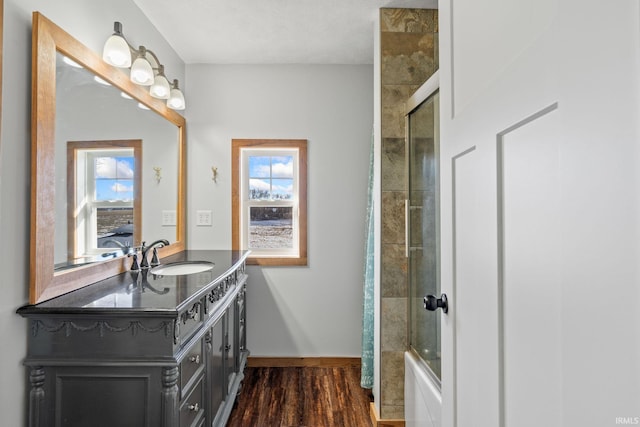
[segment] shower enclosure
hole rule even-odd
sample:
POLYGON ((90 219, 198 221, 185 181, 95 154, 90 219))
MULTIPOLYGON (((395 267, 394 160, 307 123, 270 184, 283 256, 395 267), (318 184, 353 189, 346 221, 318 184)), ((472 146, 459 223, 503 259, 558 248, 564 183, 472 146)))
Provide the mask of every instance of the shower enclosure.
POLYGON ((436 75, 420 88, 408 102, 406 121, 407 129, 407 178, 408 198, 406 202, 406 222, 407 226, 406 249, 409 271, 409 342, 410 350, 424 366, 428 375, 438 387, 440 386, 441 364, 440 310, 434 310, 442 305, 446 312, 446 299, 439 299, 440 290, 439 173, 439 94, 436 75))

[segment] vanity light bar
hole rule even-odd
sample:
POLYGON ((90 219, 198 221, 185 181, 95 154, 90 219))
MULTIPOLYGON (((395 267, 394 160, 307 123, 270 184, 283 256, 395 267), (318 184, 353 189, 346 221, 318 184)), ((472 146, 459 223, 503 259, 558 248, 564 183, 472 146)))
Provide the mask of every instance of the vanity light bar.
POLYGON ((149 86, 149 94, 155 98, 165 100, 168 107, 175 110, 184 110, 186 105, 184 96, 178 85, 177 78, 170 82, 164 73, 164 67, 160 62, 156 54, 142 45, 136 50, 126 39, 122 31, 122 23, 115 21, 114 26, 114 33, 106 40, 103 50, 103 60, 113 66, 120 68, 130 68, 130 81, 142 86, 149 86), (155 68, 152 64, 151 59, 156 64, 155 68))

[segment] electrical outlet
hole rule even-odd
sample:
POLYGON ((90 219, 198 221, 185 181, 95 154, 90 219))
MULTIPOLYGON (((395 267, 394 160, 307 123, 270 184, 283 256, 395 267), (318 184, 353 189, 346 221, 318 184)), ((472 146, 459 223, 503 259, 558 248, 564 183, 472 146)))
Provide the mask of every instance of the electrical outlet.
POLYGON ((197 214, 196 225, 199 226, 211 226, 212 224, 212 211, 210 210, 199 210, 195 213, 197 214))
POLYGON ((162 226, 175 226, 176 224, 176 211, 174 210, 163 210, 162 213, 162 226))

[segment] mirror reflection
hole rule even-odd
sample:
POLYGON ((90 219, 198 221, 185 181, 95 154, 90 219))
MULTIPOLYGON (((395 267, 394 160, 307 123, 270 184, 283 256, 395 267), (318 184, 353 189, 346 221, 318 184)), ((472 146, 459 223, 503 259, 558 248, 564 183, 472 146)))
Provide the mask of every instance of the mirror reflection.
POLYGON ((178 204, 179 168, 179 128, 155 112, 141 107, 139 103, 58 52, 56 56, 55 180, 54 270, 59 271, 124 255, 141 244, 142 240, 165 239, 172 242, 177 240, 176 220, 178 204))

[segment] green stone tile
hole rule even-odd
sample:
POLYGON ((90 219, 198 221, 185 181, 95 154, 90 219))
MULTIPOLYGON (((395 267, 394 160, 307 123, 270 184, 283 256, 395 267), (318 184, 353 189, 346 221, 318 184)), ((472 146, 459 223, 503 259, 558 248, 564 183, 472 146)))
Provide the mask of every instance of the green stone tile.
POLYGON ((382 8, 380 11, 381 32, 408 32, 429 33, 438 32, 438 9, 417 9, 395 8, 382 8))
POLYGON ((382 244, 381 269, 381 297, 406 297, 408 294, 408 261, 405 255, 405 245, 391 244, 382 244))
POLYGON ((405 142, 404 138, 383 138, 382 143, 381 170, 382 177, 381 184, 383 191, 404 191, 406 186, 406 171, 405 148, 405 142))

